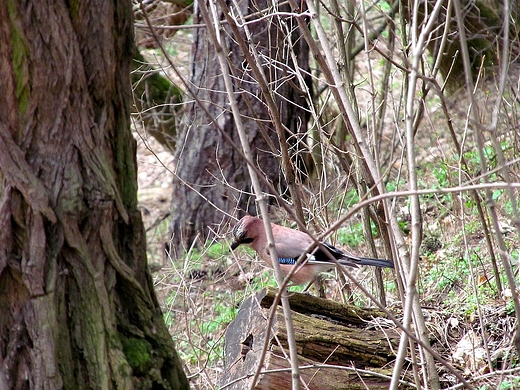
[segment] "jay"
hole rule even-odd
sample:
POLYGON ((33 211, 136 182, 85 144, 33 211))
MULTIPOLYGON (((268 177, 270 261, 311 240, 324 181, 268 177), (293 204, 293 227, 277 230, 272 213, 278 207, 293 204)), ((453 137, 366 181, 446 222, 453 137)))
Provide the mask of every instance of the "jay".
MULTIPOLYGON (((342 265, 353 267, 364 265, 393 268, 394 264, 391 260, 357 257, 342 251, 328 243, 323 242, 309 253, 298 271, 293 274, 290 281, 296 284, 302 284, 313 281, 319 273, 327 271, 335 267, 336 263, 328 256, 327 251, 342 265)), ((303 232, 271 223, 275 246, 280 267, 284 277, 289 273, 298 259, 314 242, 310 236, 303 232)), ((263 221, 256 217, 246 215, 235 225, 232 231, 232 251, 242 244, 247 245, 256 251, 260 258, 272 267, 272 263, 268 247, 268 241, 263 221)))

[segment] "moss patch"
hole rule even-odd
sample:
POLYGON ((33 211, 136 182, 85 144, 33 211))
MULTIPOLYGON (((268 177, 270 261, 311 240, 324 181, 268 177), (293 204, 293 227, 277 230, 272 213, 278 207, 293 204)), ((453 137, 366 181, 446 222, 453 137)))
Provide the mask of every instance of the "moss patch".
POLYGON ((25 36, 17 18, 19 14, 16 3, 17 2, 11 1, 7 3, 10 21, 11 35, 11 41, 13 69, 16 80, 16 85, 15 94, 18 101, 20 113, 22 115, 26 112, 29 100, 30 93, 28 79, 28 63, 29 51, 25 36))
POLYGON ((133 338, 122 338, 122 344, 124 353, 129 364, 131 366, 135 373, 143 374, 151 369, 152 364, 152 360, 151 356, 152 348, 151 344, 145 340, 141 339, 133 338))

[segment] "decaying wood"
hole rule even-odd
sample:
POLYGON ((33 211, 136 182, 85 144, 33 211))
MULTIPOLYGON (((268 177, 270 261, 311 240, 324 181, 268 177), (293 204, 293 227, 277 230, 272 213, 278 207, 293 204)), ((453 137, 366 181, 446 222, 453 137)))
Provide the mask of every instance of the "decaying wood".
MULTIPOLYGON (((305 294, 293 293, 290 299, 302 379, 310 389, 388 389, 394 356, 393 351, 398 342, 398 335, 395 330, 385 329, 379 326, 374 327, 375 319, 387 317, 384 313, 375 309, 365 309, 318 298, 305 294)), ((267 335, 268 317, 276 292, 272 290, 263 291, 244 301, 235 320, 230 325, 226 333, 226 366, 221 385, 227 389, 239 389, 250 388, 252 378, 260 362, 262 350, 267 335)), ((278 306, 269 337, 269 347, 263 365, 263 373, 254 389, 291 389, 290 363, 287 357, 287 344, 285 323, 282 308, 278 306)))

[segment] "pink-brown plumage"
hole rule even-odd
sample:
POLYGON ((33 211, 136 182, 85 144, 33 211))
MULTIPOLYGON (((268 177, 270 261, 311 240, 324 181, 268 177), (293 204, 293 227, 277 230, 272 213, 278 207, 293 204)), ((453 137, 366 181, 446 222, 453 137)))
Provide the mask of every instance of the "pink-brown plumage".
MULTIPOLYGON (((357 257, 342 251, 327 243, 321 243, 320 247, 315 248, 298 270, 290 279, 294 284, 302 284, 314 280, 319 273, 327 271, 336 266, 335 262, 330 258, 328 252, 342 265, 355 267, 359 265, 370 265, 388 267, 393 267, 393 262, 388 260, 357 257)), ((294 267, 294 262, 315 242, 310 236, 303 232, 271 223, 274 238, 274 242, 282 273, 285 277, 294 267)), ((233 228, 233 242, 231 248, 234 249, 242 244, 247 245, 256 251, 260 258, 272 267, 272 261, 268 249, 268 241, 263 220, 246 214, 233 228)))

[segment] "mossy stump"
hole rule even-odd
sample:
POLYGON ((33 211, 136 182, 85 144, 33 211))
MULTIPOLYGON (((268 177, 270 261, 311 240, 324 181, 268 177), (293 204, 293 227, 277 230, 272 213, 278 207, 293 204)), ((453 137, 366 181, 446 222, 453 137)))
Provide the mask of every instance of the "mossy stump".
MULTIPOLYGON (((390 382, 395 349, 398 344, 399 336, 395 330, 374 326, 374 319, 387 317, 384 313, 375 309, 366 309, 322 299, 305 294, 291 293, 290 301, 297 345, 301 379, 306 383, 309 389, 387 389, 390 382)), ((220 385, 227 389, 239 389, 250 388, 254 373, 259 365, 267 333, 269 312, 276 294, 274 290, 264 290, 244 301, 235 320, 229 326, 225 334, 226 344, 225 350, 226 366, 220 385)), ((286 332, 286 327, 282 309, 279 304, 268 340, 269 346, 263 363, 261 375, 254 389, 271 390, 291 389, 291 374, 286 332)))

